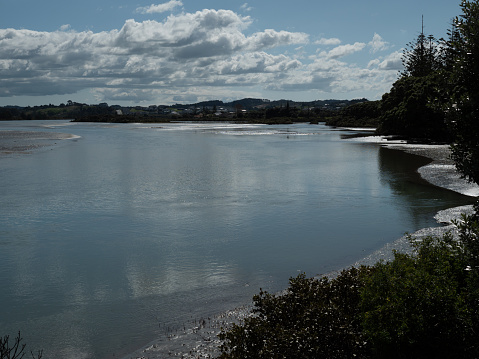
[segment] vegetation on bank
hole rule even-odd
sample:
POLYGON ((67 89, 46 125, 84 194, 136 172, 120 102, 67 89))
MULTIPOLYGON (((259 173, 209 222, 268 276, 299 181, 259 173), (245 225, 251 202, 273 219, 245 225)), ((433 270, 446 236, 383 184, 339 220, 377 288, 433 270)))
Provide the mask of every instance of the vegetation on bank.
MULTIPOLYGON (((306 278, 304 274, 290 280, 290 285, 285 294, 277 295, 261 291, 254 299, 253 315, 241 324, 222 331, 221 358, 427 358, 479 358, 479 204, 475 204, 474 214, 456 223, 459 233, 456 239, 449 233, 442 237, 410 238, 413 254, 395 253, 391 262, 379 262, 372 266, 347 269, 335 278, 306 278)), ((461 3, 462 14, 454 19, 448 40, 436 41, 433 36, 425 36, 423 31, 404 53, 403 60, 405 70, 389 92, 376 104, 379 115, 378 133, 400 135, 410 139, 445 142, 452 142, 452 157, 461 176, 479 185, 479 0, 465 1, 461 3)))

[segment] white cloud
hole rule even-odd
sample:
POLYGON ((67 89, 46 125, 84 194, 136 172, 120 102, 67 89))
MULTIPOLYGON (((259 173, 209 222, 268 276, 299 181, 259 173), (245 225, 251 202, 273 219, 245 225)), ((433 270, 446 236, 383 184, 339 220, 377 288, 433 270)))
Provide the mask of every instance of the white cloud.
POLYGON ((326 53, 325 56, 332 59, 335 59, 349 55, 363 50, 366 45, 365 43, 357 42, 353 44, 349 44, 338 46, 335 48, 326 53))
POLYGON ((147 7, 141 7, 137 8, 137 12, 145 14, 160 13, 170 11, 179 6, 183 6, 183 5, 182 1, 178 0, 170 0, 169 2, 156 5, 153 4, 147 7))
POLYGON ((367 66, 368 68, 372 68, 379 65, 381 61, 378 59, 372 59, 374 60, 370 60, 367 66))
POLYGON ((337 38, 321 38, 321 39, 316 41, 315 44, 319 45, 334 46, 339 45, 341 42, 341 40, 337 38))
POLYGON ((403 66, 402 61, 403 54, 402 51, 395 51, 387 56, 381 61, 378 62, 377 66, 379 70, 386 71, 399 71, 403 70, 403 66))
POLYGON ((241 10, 249 12, 253 10, 253 7, 249 6, 249 4, 248 3, 244 3, 240 8, 241 8, 241 10))
POLYGON ((180 91, 191 88, 254 85, 274 80, 277 75, 301 66, 299 61, 284 55, 274 55, 267 53, 268 49, 305 43, 309 40, 307 34, 284 31, 267 30, 247 36, 242 32, 251 24, 251 19, 227 10, 204 10, 194 13, 186 13, 170 16, 162 22, 149 20, 141 22, 127 20, 121 29, 95 33, 91 31, 78 32, 72 31, 39 32, 28 30, 0 29, 0 96, 68 94, 94 87, 97 94, 111 98, 134 101, 149 100, 154 94, 174 88, 180 91))
MULTIPOLYGON (((309 35, 305 33, 268 29, 252 33, 247 28, 253 23, 251 18, 229 10, 206 10, 170 15, 162 21, 147 20, 140 22, 131 19, 126 21, 120 29, 100 32, 87 31, 77 32, 66 26, 55 32, 8 29, 0 29, 0 97, 72 94, 87 90, 95 93, 99 102, 118 101, 168 103, 196 98, 200 101, 221 96, 236 98, 256 96, 262 97, 261 91, 307 91, 309 96, 312 92, 352 92, 388 90, 401 64, 401 52, 397 51, 382 57, 366 60, 365 68, 347 62, 344 57, 364 50, 368 44, 362 42, 340 45, 341 41, 335 38, 317 40, 316 44, 335 47, 317 54, 306 56, 309 46, 309 35)), ((378 34, 368 45, 379 49, 387 44, 378 34)), ((371 56, 372 52, 363 52, 361 56, 371 56)))
POLYGON ((388 42, 384 41, 381 36, 376 33, 375 33, 372 40, 368 44, 371 48, 371 52, 374 53, 379 52, 377 51, 382 51, 387 49, 389 45, 388 42))

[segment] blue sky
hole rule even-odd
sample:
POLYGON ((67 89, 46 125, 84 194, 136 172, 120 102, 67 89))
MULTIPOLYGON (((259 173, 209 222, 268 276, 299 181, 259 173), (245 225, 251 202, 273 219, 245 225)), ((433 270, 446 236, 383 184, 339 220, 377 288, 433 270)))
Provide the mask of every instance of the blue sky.
POLYGON ((72 101, 91 103, 107 102, 111 104, 136 105, 187 103, 216 99, 227 101, 247 97, 298 100, 369 98, 373 101, 389 90, 400 69, 402 49, 420 33, 423 14, 426 34, 444 37, 453 17, 460 14, 459 0, 371 1, 344 0, 326 1, 286 0, 249 2, 232 0, 204 0, 136 1, 100 0, 66 1, 0 0, 0 105, 34 105, 72 101))

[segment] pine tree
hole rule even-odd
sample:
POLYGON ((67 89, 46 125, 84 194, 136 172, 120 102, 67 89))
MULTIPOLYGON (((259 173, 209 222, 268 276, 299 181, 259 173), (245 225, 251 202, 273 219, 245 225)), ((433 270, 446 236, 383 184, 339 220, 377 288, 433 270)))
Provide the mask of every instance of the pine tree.
POLYGON ((421 32, 415 41, 408 44, 408 48, 403 51, 403 55, 402 62, 405 70, 401 73, 402 77, 412 76, 417 77, 427 76, 440 68, 440 53, 437 45, 437 41, 433 35, 426 36, 424 32, 423 20, 421 32))

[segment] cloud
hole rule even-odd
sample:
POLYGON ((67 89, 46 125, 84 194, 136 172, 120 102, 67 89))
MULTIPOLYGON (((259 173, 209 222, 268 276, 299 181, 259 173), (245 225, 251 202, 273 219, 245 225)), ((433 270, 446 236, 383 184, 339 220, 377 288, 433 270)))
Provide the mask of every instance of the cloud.
POLYGON ((144 14, 161 13, 170 11, 179 6, 183 6, 183 5, 182 1, 178 0, 170 0, 169 2, 161 4, 155 5, 153 4, 149 6, 145 7, 141 7, 137 8, 137 12, 144 14))
POLYGON ((395 51, 385 57, 371 60, 368 64, 368 68, 376 68, 382 71, 400 71, 403 69, 402 58, 403 56, 402 51, 395 51))
MULTIPOLYGON (((343 59, 366 48, 367 44, 362 42, 342 45, 338 38, 322 39, 314 43, 336 47, 310 56, 298 56, 296 49, 302 45, 305 52, 309 47, 309 34, 270 29, 254 32, 248 31, 253 19, 232 11, 206 9, 191 13, 171 14, 161 21, 149 20, 142 21, 126 20, 121 28, 98 32, 88 31, 76 32, 66 25, 57 31, 43 32, 24 29, 0 29, 0 97, 72 94, 87 90, 95 95, 99 102, 114 101, 169 103, 191 99, 203 100, 225 96, 232 98, 262 96, 262 91, 302 91, 323 93, 338 91, 387 90, 397 73, 401 55, 399 51, 369 61, 369 65, 364 68, 349 63, 343 59)), ((373 48, 381 42, 387 44, 377 35, 369 45, 373 48)), ((371 56, 371 52, 364 52, 363 56, 371 56)))
POLYGON ((121 29, 94 33, 90 31, 79 32, 68 31, 41 32, 22 29, 0 29, 0 96, 69 94, 86 89, 94 89, 97 94, 112 98, 135 101, 151 99, 151 95, 173 88, 183 91, 188 88, 206 86, 239 86, 274 81, 275 77, 282 72, 301 66, 299 61, 284 55, 271 55, 266 50, 280 47, 308 43, 307 34, 267 29, 247 36, 243 31, 251 24, 251 19, 228 10, 206 10, 169 16, 162 22, 150 20, 139 22, 127 19, 121 29))
POLYGON ((249 4, 247 3, 245 3, 239 8, 244 11, 249 12, 253 10, 253 7, 249 6, 249 4))
POLYGON ((402 51, 395 51, 386 57, 383 61, 378 64, 378 68, 381 70, 386 71, 393 70, 398 71, 403 70, 403 66, 402 61, 403 54, 402 51))
POLYGON ((316 41, 315 44, 319 45, 334 46, 339 45, 341 42, 341 40, 337 38, 321 38, 321 39, 316 41))
POLYGON ((338 46, 335 48, 324 54, 327 57, 332 59, 336 59, 342 57, 353 54, 353 53, 358 52, 364 49, 366 45, 365 43, 357 42, 353 44, 349 44, 338 46))
POLYGON ((370 46, 372 54, 373 53, 375 53, 379 51, 382 51, 387 49, 389 45, 388 42, 384 41, 381 36, 376 33, 375 33, 372 40, 367 44, 370 46))

